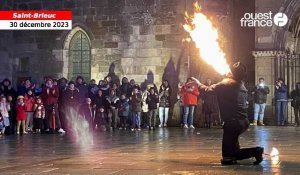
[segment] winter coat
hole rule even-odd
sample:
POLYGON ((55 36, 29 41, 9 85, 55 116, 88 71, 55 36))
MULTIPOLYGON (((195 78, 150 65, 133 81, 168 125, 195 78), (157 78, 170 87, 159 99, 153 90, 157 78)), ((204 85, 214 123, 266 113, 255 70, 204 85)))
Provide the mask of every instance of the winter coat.
POLYGON ((132 110, 134 112, 142 112, 142 105, 141 107, 142 103, 141 105, 142 100, 142 96, 139 92, 138 94, 135 94, 131 96, 131 100, 132 110))
POLYGON ((129 83, 122 83, 122 85, 120 87, 120 94, 126 94, 127 99, 128 98, 132 95, 129 91, 129 86, 130 88, 129 83))
POLYGON ((109 96, 109 92, 110 86, 106 85, 104 86, 99 86, 99 88, 102 92, 103 96, 106 96, 104 97, 109 96))
POLYGON ((119 102, 119 98, 116 96, 110 97, 112 96, 107 96, 106 99, 107 105, 107 109, 113 109, 110 107, 113 107, 118 108, 119 106, 118 107, 120 100, 119 102))
POLYGON ((150 110, 157 109, 157 104, 159 103, 159 99, 158 95, 152 94, 153 95, 149 94, 147 97, 146 102, 148 105, 148 109, 150 110))
POLYGON ((185 105, 189 105, 196 106, 197 105, 197 101, 198 97, 200 94, 197 86, 190 83, 191 84, 188 84, 184 85, 181 89, 182 98, 183 102, 182 100, 184 107, 185 105))
POLYGON ((24 98, 25 108, 26 112, 33 112, 33 106, 35 102, 35 100, 33 96, 30 96, 27 94, 26 93, 24 98))
POLYGON ((84 84, 76 84, 75 86, 79 91, 79 103, 85 103, 85 100, 88 96, 88 87, 84 84))
POLYGON ((203 107, 204 113, 208 114, 209 113, 217 113, 219 112, 219 108, 217 96, 216 96, 215 92, 211 91, 204 91, 202 95, 202 100, 203 98, 204 103, 203 107))
POLYGON ((74 90, 72 90, 69 88, 68 88, 64 91, 63 98, 63 102, 65 107, 70 107, 77 108, 79 104, 79 100, 80 96, 79 91, 76 87, 74 90))
POLYGON ((122 117, 126 116, 126 118, 129 114, 129 99, 125 98, 127 99, 120 100, 119 108, 118 113, 119 111, 119 116, 124 116, 122 117))
POLYGON ((28 90, 32 90, 33 94, 35 92, 35 88, 31 87, 33 86, 27 87, 25 85, 22 85, 18 86, 18 93, 16 94, 24 96, 28 90))
POLYGON ((264 87, 257 85, 254 91, 254 102, 258 104, 261 104, 266 103, 267 99, 267 94, 271 93, 270 92, 269 88, 266 86, 262 86, 264 87))
POLYGON ((25 105, 26 104, 22 105, 18 103, 16 106, 16 116, 17 120, 26 120, 26 116, 25 105))
POLYGON ((293 99, 292 103, 292 107, 296 108, 300 108, 300 89, 297 89, 297 88, 291 92, 291 98, 293 99))
POLYGON ((34 114, 34 118, 44 118, 45 116, 45 108, 43 104, 41 103, 35 103, 33 107, 34 114))
POLYGON ((287 87, 284 83, 282 86, 277 89, 276 87, 275 90, 275 98, 276 102, 278 100, 283 101, 287 101, 288 97, 287 99, 287 87))
POLYGON ((59 89, 59 95, 58 102, 60 105, 64 105, 63 102, 64 104, 65 91, 67 90, 68 86, 60 86, 58 87, 59 89))
POLYGON ((51 87, 44 86, 43 90, 41 95, 42 99, 44 105, 53 105, 58 103, 59 91, 57 86, 54 86, 50 88, 51 87), (49 93, 47 93, 47 90, 49 90, 49 93))
POLYGON ((88 97, 92 99, 93 97, 94 99, 94 97, 97 93, 99 89, 97 85, 95 84, 91 84, 89 85, 88 86, 88 97))
POLYGON ((95 105, 96 105, 96 111, 98 112, 100 108, 104 108, 104 110, 107 106, 107 102, 106 99, 102 94, 101 98, 100 96, 95 96, 92 100, 92 104, 95 105))
POLYGON ((239 82, 235 80, 230 78, 227 78, 222 81, 216 84, 211 86, 210 89, 211 90, 215 92, 218 98, 219 105, 220 109, 220 113, 222 120, 226 122, 239 119, 245 119, 249 116, 247 116, 247 112, 248 104, 247 106, 248 95, 248 91, 242 82, 239 82))
POLYGON ((165 88, 162 84, 159 91, 159 107, 169 107, 171 106, 170 102, 170 98, 172 91, 173 90, 169 87, 171 86, 166 87, 165 88))
POLYGON ((142 93, 142 111, 144 112, 148 112, 149 108, 148 110, 148 106, 146 102, 147 97, 149 92, 146 90, 143 92, 142 93))
POLYGON ((5 117, 9 117, 9 113, 11 109, 10 104, 6 102, 4 103, 0 102, 0 110, 1 116, 5 117))
POLYGON ((17 93, 14 88, 13 88, 9 86, 3 86, 5 85, 1 86, 0 92, 1 90, 3 94, 6 98, 8 95, 11 95, 13 98, 16 97, 17 93))

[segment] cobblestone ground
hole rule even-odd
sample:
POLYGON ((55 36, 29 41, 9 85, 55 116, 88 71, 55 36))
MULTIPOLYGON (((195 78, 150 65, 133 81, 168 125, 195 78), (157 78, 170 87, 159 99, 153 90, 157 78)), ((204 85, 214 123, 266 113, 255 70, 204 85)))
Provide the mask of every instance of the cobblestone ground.
POLYGON ((229 166, 220 166, 221 150, 221 143, 222 129, 204 129, 186 130, 179 128, 161 128, 154 131, 143 130, 139 132, 125 131, 121 131, 98 133, 94 134, 93 139, 93 145, 89 141, 83 142, 88 136, 84 136, 78 140, 68 135, 42 135, 30 134, 22 136, 1 136, 0 141, 0 174, 47 174, 51 175, 72 174, 80 175, 89 174, 118 174, 123 175, 128 174, 132 175, 137 174, 141 175, 146 174, 187 174, 191 175, 196 174, 286 174, 300 174, 300 144, 299 140, 300 128, 288 127, 251 127, 246 133, 242 135, 240 142, 242 147, 259 145, 265 147, 266 153, 269 153, 274 146, 279 150, 280 154, 279 161, 272 161, 267 155, 261 165, 256 166, 252 165, 253 160, 239 161, 239 165, 229 166))

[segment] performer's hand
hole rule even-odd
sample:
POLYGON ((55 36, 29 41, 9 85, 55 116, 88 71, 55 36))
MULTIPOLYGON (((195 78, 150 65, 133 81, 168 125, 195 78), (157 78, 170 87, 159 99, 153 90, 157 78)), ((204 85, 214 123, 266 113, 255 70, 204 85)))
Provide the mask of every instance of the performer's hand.
POLYGON ((182 87, 181 83, 178 84, 178 89, 181 89, 182 87))
POLYGON ((202 84, 201 82, 200 84, 200 81, 194 77, 191 77, 192 80, 199 86, 203 85, 202 84))

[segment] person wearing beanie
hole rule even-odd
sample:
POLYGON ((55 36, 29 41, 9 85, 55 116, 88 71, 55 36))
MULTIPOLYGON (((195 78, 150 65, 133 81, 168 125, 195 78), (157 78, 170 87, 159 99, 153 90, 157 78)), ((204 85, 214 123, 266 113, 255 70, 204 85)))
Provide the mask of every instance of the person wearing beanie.
POLYGON ((221 117, 224 122, 223 129, 222 154, 221 165, 230 165, 237 164, 237 160, 247 159, 250 158, 255 157, 256 161, 252 163, 256 165, 261 163, 263 159, 262 154, 263 156, 264 148, 262 147, 240 148, 239 141, 239 136, 248 129, 249 123, 247 113, 247 108, 248 106, 247 101, 248 95, 248 91, 245 86, 243 81, 246 76, 246 67, 239 62, 238 62, 230 66, 231 74, 229 74, 220 82, 209 87, 202 84, 197 79, 193 78, 200 88, 200 89, 204 89, 207 91, 211 91, 215 92, 217 96, 220 109, 220 113, 221 117))

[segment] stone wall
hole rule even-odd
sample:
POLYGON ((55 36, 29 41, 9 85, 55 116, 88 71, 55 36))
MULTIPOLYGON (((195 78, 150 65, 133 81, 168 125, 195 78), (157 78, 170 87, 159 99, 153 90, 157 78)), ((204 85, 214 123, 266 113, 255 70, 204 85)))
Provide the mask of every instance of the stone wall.
MULTIPOLYGON (((4 33, 0 33, 1 38, 6 37, 8 41, 1 39, 0 50, 1 61, 11 65, 8 69, 1 69, 1 73, 7 77, 12 78, 14 82, 23 77, 30 77, 34 80, 41 81, 44 76, 51 76, 57 78, 63 77, 70 78, 70 71, 72 68, 72 62, 69 58, 68 45, 72 36, 74 31, 81 30, 89 37, 91 48, 91 78, 98 80, 102 79, 108 74, 112 67, 115 74, 120 77, 126 76, 130 79, 135 79, 137 83, 145 83, 154 82, 159 86, 164 78, 169 80, 173 88, 173 102, 176 102, 177 85, 179 81, 185 81, 188 76, 195 76, 201 79, 215 77, 216 75, 213 70, 208 68, 206 64, 199 60, 197 51, 192 44, 188 45, 181 40, 188 35, 183 31, 184 15, 185 11, 193 12, 192 6, 193 0, 176 0, 96 0, 38 0, 4 0, 1 4, 0 9, 13 10, 54 10, 72 10, 73 14, 73 31, 9 31, 4 33), (192 56, 188 65, 188 55, 192 56), (6 43, 9 43, 9 50, 6 43)), ((226 51, 230 52, 231 47, 230 42, 230 27, 228 18, 224 15, 221 20, 216 20, 216 26, 223 27, 221 33, 226 51)), ((224 9, 227 8, 225 2, 224 9)), ((206 4, 210 4, 208 0, 206 4)))
MULTIPOLYGON (((272 50, 276 48, 274 48, 275 34, 274 28, 270 27, 259 27, 255 29, 255 48, 259 50, 261 49, 268 50, 266 49, 272 50)), ((279 12, 280 8, 283 4, 284 0, 256 0, 255 3, 255 12, 258 13, 268 13, 270 10, 273 14, 273 15, 279 12)))
MULTIPOLYGON (((13 4, 11 1, 4 1, 1 8, 6 9, 69 9, 73 11, 73 25, 81 27, 90 37, 92 58, 92 78, 99 80, 108 74, 109 66, 115 64, 115 71, 118 76, 127 76, 135 79, 140 83, 144 81, 148 72, 152 72, 156 83, 161 82, 162 77, 166 65, 170 59, 176 64, 179 56, 183 48, 182 41, 183 35, 182 24, 185 7, 182 1, 156 1, 152 0, 148 1, 142 0, 138 1, 132 0, 69 0, 63 1, 59 0, 53 1, 20 1, 16 0, 13 4)), ((9 34, 13 36, 13 49, 14 54, 13 59, 18 59, 22 57, 29 57, 29 69, 26 76, 31 76, 35 79, 41 79, 41 73, 56 77, 68 75, 66 69, 62 70, 68 64, 68 53, 64 47, 68 32, 62 31, 10 31, 9 34)))

